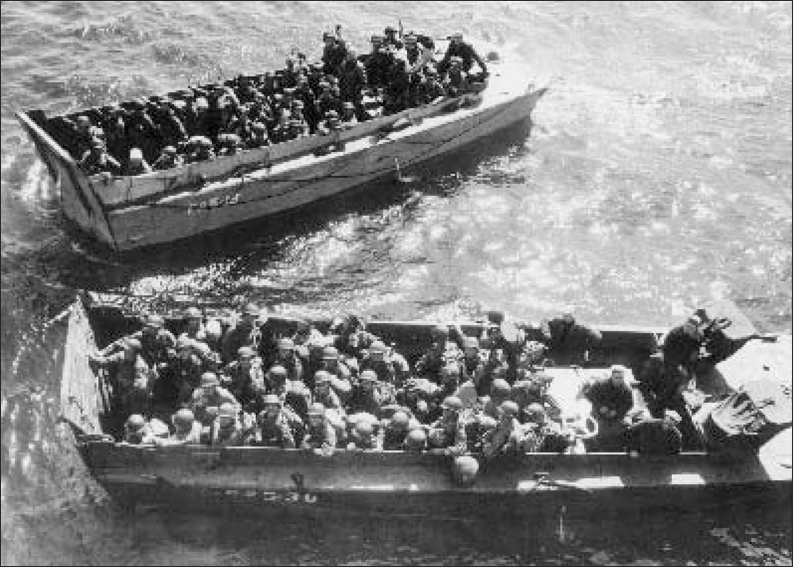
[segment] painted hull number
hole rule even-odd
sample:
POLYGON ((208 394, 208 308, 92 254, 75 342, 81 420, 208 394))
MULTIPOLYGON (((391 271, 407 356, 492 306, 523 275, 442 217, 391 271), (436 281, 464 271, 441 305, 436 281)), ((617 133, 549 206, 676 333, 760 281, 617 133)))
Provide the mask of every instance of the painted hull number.
POLYGON ((234 193, 232 194, 216 197, 203 201, 192 203, 188 206, 187 213, 189 215, 195 211, 204 210, 208 210, 225 206, 234 205, 239 203, 240 197, 240 193, 234 193))
POLYGON ((239 498, 264 502, 291 503, 315 503, 317 500, 317 496, 307 492, 302 492, 290 491, 286 492, 280 491, 265 491, 253 489, 223 489, 218 491, 213 491, 218 495, 226 497, 239 498))

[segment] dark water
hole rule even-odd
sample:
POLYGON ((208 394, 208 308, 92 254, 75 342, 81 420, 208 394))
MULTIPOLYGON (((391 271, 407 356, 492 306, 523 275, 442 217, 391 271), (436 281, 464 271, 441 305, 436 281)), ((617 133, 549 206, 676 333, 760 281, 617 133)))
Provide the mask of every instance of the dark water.
POLYGON ((62 326, 44 324, 69 302, 76 287, 146 295, 174 291, 232 303, 250 298, 283 310, 328 314, 351 311, 403 320, 477 316, 483 309, 500 308, 519 318, 538 318, 572 305, 583 320, 606 323, 668 324, 705 299, 729 297, 764 331, 791 331, 791 3, 781 2, 566 3, 237 3, 7 2, 2 9, 2 562, 60 564, 447 563, 520 564, 791 564, 790 514, 640 518, 606 526, 598 521, 560 526, 421 524, 402 525, 386 522, 271 522, 123 515, 109 504, 55 428, 62 326), (536 81, 552 80, 552 88, 537 106, 532 133, 517 129, 415 173, 422 181, 411 185, 385 183, 294 216, 116 263, 75 246, 58 211, 57 192, 12 113, 36 107, 55 113, 275 67, 295 45, 317 56, 322 31, 342 22, 346 35, 358 43, 400 18, 405 26, 444 36, 454 28, 520 53, 529 63, 536 81))

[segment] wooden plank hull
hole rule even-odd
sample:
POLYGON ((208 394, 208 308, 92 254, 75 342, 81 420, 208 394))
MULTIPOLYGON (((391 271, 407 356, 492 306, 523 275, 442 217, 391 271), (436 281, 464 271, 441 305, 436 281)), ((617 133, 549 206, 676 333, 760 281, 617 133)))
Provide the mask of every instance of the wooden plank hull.
POLYGON ((558 514, 560 510, 618 515, 653 510, 702 511, 707 508, 739 508, 790 502, 790 478, 771 480, 759 459, 727 462, 704 454, 686 454, 674 457, 631 457, 620 454, 594 454, 583 456, 536 454, 517 460, 496 461, 481 471, 473 487, 458 487, 451 478, 450 461, 444 457, 395 453, 357 454, 342 451, 328 459, 301 450, 233 449, 210 451, 205 448, 188 448, 179 457, 166 450, 127 451, 122 457, 117 447, 86 447, 84 453, 100 483, 120 502, 130 506, 155 507, 177 511, 267 514, 286 509, 306 513, 358 514, 387 517, 426 517, 462 520, 491 515, 541 518, 558 514), (537 482, 537 474, 549 480, 537 482), (295 484, 296 475, 300 475, 301 484, 295 484))
POLYGON ((463 115, 429 118, 421 125, 376 141, 371 137, 348 143, 346 151, 317 158, 309 157, 281 166, 261 170, 208 185, 197 191, 189 190, 150 204, 114 210, 109 213, 109 221, 115 236, 115 249, 123 251, 179 240, 303 206, 338 194, 354 187, 394 174, 397 162, 404 168, 454 151, 481 138, 528 118, 539 95, 533 93, 481 111, 457 111, 463 115))
MULTIPOLYGON (((464 520, 479 517, 553 518, 562 512, 598 513, 598 517, 641 512, 651 509, 699 512, 711 507, 789 506, 791 493, 791 429, 789 425, 752 454, 686 452, 672 456, 630 455, 622 453, 593 453, 578 455, 543 453, 494 460, 482 465, 473 485, 464 487, 455 482, 449 457, 425 453, 336 451, 331 457, 321 457, 308 450, 287 450, 253 447, 176 446, 172 447, 134 446, 97 439, 96 415, 87 425, 74 418, 68 419, 78 433, 76 444, 93 475, 115 499, 127 506, 157 507, 179 512, 202 512, 256 515, 289 511, 312 514, 424 517, 464 520)), ((70 346, 63 387, 64 416, 68 418, 78 410, 101 412, 101 393, 94 388, 96 378, 80 361, 93 347, 95 334, 102 345, 133 329, 136 319, 106 294, 88 294, 88 329, 82 307, 73 309, 69 335, 70 346), (69 392, 82 392, 77 408, 69 392)), ((791 359, 791 336, 784 335, 773 343, 751 342, 736 353, 739 370, 721 366, 724 380, 732 384, 757 373, 777 369, 772 378, 790 386, 791 375, 782 362, 791 359)), ((594 354, 600 369, 618 361, 632 361, 657 347, 658 328, 599 326, 604 340, 594 354)), ((421 322, 373 321, 367 326, 414 360, 428 340, 433 324, 421 322)), ((560 403, 567 404, 590 368, 550 367, 546 370, 555 377, 550 391, 560 403)), ((482 324, 462 324, 465 333, 477 334, 482 324)), ((291 322, 284 318, 275 320, 286 329, 291 322)))

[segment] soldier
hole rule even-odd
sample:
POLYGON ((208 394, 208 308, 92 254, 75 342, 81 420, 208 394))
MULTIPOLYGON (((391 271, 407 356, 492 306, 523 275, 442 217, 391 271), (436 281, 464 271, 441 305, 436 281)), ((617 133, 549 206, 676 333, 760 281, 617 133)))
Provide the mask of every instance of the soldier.
POLYGON ((348 101, 353 103, 359 109, 362 99, 362 92, 368 83, 364 66, 357 59, 354 51, 348 50, 340 65, 338 74, 340 93, 342 101, 348 101))
POLYGON ((123 443, 136 445, 147 444, 154 444, 157 436, 151 423, 147 422, 143 415, 138 413, 134 413, 129 416, 124 425, 123 443))
POLYGON ((419 379, 409 378, 403 387, 398 390, 396 398, 398 404, 408 410, 422 423, 429 423, 438 418, 441 413, 441 407, 436 403, 437 393, 440 389, 438 385, 424 378, 419 379))
POLYGON ((75 150, 74 157, 78 158, 91 149, 93 140, 98 139, 105 144, 105 134, 102 129, 94 125, 88 116, 84 115, 78 115, 74 121, 65 116, 61 119, 73 129, 73 137, 75 145, 75 150))
POLYGON ((391 57, 383 48, 383 36, 375 35, 370 37, 371 47, 371 52, 358 58, 363 62, 368 82, 368 86, 375 88, 384 86, 386 84, 387 72, 391 62, 391 57))
POLYGON ((352 373, 349 367, 343 362, 340 359, 338 351, 335 347, 329 346, 323 349, 321 357, 321 368, 326 371, 331 375, 331 385, 342 401, 347 399, 352 389, 352 382, 351 384, 352 373))
POLYGON ((314 403, 310 408, 308 412, 308 422, 307 433, 301 445, 305 449, 312 449, 316 453, 322 456, 331 456, 337 444, 335 431, 328 421, 325 415, 325 407, 320 403, 314 403))
POLYGON ((113 392, 122 413, 148 413, 151 401, 151 392, 157 375, 150 367, 142 355, 142 344, 138 338, 131 336, 118 341, 112 345, 113 350, 108 353, 107 349, 89 357, 92 362, 111 369, 110 381, 113 386, 113 392))
POLYGON ((543 323, 543 330, 548 348, 548 355, 558 364, 571 364, 582 365, 588 363, 591 357, 592 350, 603 340, 600 332, 594 329, 578 323, 572 313, 568 310, 560 318, 555 318, 543 323))
POLYGON ((323 73, 337 75, 339 68, 347 53, 347 48, 345 43, 339 36, 340 26, 336 26, 336 36, 328 32, 323 32, 323 38, 324 44, 323 53, 321 59, 323 63, 323 73))
POLYGON ((346 405, 350 413, 367 412, 379 418, 382 417, 382 411, 385 406, 395 403, 393 395, 389 392, 388 384, 380 383, 376 373, 370 369, 366 369, 361 372, 357 385, 353 389, 346 405))
POLYGON ((406 440, 408 436, 410 420, 408 414, 403 411, 396 411, 389 420, 384 420, 384 425, 382 429, 382 439, 381 446, 383 450, 395 451, 404 449, 406 440))
POLYGON ((188 402, 195 388, 199 386, 201 375, 210 368, 198 353, 200 348, 198 343, 182 334, 177 341, 175 356, 171 357, 168 363, 160 367, 159 374, 152 391, 152 399, 155 404, 167 407, 183 404, 188 402))
POLYGON ((152 165, 152 168, 158 171, 184 166, 184 158, 178 154, 176 149, 172 144, 164 147, 160 155, 152 165))
POLYGON ((514 401, 506 400, 499 405, 499 416, 495 427, 485 432, 482 441, 482 451, 486 459, 490 459, 500 454, 517 455, 520 451, 523 435, 522 427, 517 418, 519 411, 518 405, 514 401))
POLYGON ((226 366, 221 382, 241 405, 242 409, 247 412, 253 411, 252 407, 256 402, 257 395, 264 393, 265 388, 264 375, 261 358, 257 356, 253 348, 249 346, 243 346, 238 349, 238 358, 226 366))
POLYGON ((163 144, 175 146, 188 139, 187 131, 182 122, 176 114, 173 107, 168 104, 161 105, 162 112, 158 121, 163 144))
POLYGON ((237 405, 227 402, 220 405, 217 411, 217 418, 205 429, 203 442, 211 446, 239 446, 248 444, 248 439, 241 423, 238 418, 238 414, 239 410, 237 405))
POLYGON ((486 64, 471 45, 463 40, 463 34, 458 32, 453 34, 449 37, 450 43, 442 60, 438 65, 438 69, 439 73, 444 73, 450 65, 452 57, 460 57, 462 70, 467 74, 471 71, 474 62, 478 63, 482 76, 486 77, 489 73, 486 64))
MULTIPOLYGON (((304 420, 306 419, 308 410, 312 400, 312 394, 308 387, 301 381, 294 381, 289 379, 287 371, 283 366, 275 365, 269 369, 265 376, 265 392, 268 394, 274 394, 278 396, 285 408, 289 407, 304 420)), ((255 409, 260 412, 264 406, 260 403, 255 409)))
POLYGON ((284 411, 280 398, 274 394, 266 394, 263 400, 264 409, 258 415, 257 421, 258 427, 253 443, 258 446, 275 447, 286 449, 296 448, 297 444, 296 438, 299 433, 302 437, 303 424, 299 417, 293 412, 284 411))
POLYGON ((378 381, 391 385, 396 388, 401 388, 410 375, 410 367, 405 357, 399 353, 388 347, 381 340, 375 340, 369 347, 359 366, 360 371, 367 370, 375 371, 378 381))
POLYGON ((289 380, 294 381, 304 381, 305 375, 303 364, 296 351, 294 341, 288 337, 284 337, 277 340, 277 349, 272 364, 284 367, 287 371, 289 380))
MULTIPOLYGON (((239 348, 243 346, 249 346, 260 352, 260 346, 262 339, 262 334, 259 327, 260 323, 260 318, 267 318, 263 310, 253 303, 247 303, 243 309, 240 318, 235 325, 228 329, 222 340, 221 349, 221 357, 224 364, 227 364, 232 361, 238 352, 239 348)), ((266 352, 262 359, 267 362, 266 352)))
POLYGON ((429 65, 424 68, 424 72, 420 74, 420 79, 417 87, 415 91, 414 105, 425 105, 440 102, 446 95, 446 90, 438 76, 437 70, 433 66, 429 65))
POLYGON ((346 447, 347 450, 356 451, 360 450, 365 451, 377 451, 382 450, 381 441, 379 437, 375 432, 375 424, 368 420, 359 420, 355 425, 352 431, 346 447))
POLYGON ((116 175, 120 175, 122 171, 121 164, 109 154, 102 140, 98 138, 93 138, 90 143, 90 148, 85 151, 79 161, 80 166, 86 174, 90 176, 106 172, 116 175))
POLYGON ((186 163, 192 163, 216 159, 216 155, 212 141, 208 138, 204 136, 194 136, 188 140, 187 148, 189 148, 186 163))
POLYGON ((160 446, 165 446, 195 444, 200 444, 202 441, 203 428, 201 423, 195 420, 193 412, 186 408, 182 408, 171 416, 171 421, 174 427, 174 432, 168 437, 164 439, 159 438, 155 438, 154 443, 160 446))
POLYGON ((345 101, 342 105, 342 114, 339 120, 340 128, 346 130, 353 128, 358 124, 358 120, 356 116, 356 105, 349 101, 345 101))
POLYGON ((314 380, 313 403, 321 403, 325 408, 325 416, 328 422, 333 426, 336 431, 336 439, 343 439, 345 435, 347 412, 339 397, 331 386, 332 376, 326 370, 318 370, 315 374, 314 380))
POLYGON ((443 414, 429 426, 428 440, 431 452, 455 457, 466 453, 468 449, 465 419, 462 415, 464 408, 460 399, 453 396, 448 396, 441 405, 443 414))
POLYGON ((210 425, 215 419, 218 413, 218 409, 222 404, 227 403, 233 404, 237 408, 239 404, 232 394, 224 388, 220 386, 220 382, 216 374, 212 372, 206 372, 201 376, 200 386, 194 391, 188 404, 188 409, 192 410, 197 420, 206 426, 210 425))
POLYGON ((124 176, 136 176, 150 173, 153 171, 151 167, 144 158, 142 151, 138 148, 134 147, 130 149, 128 162, 124 170, 124 176))
POLYGON ((442 368, 449 362, 454 361, 458 361, 462 358, 462 354, 456 344, 449 340, 449 331, 447 327, 442 325, 438 325, 431 330, 432 338, 432 343, 424 354, 420 357, 415 366, 415 371, 417 375, 428 379, 440 385, 440 373, 442 368))
POLYGON ((427 446, 427 436, 424 429, 419 427, 410 429, 404 443, 404 450, 413 453, 419 453, 425 451, 427 446))
POLYGON ((266 147, 270 146, 272 143, 269 137, 266 126, 260 122, 253 122, 251 125, 251 134, 245 139, 245 144, 248 149, 252 149, 266 147))
POLYGON ((530 404, 524 412, 526 419, 523 428, 523 435, 519 449, 521 453, 551 452, 564 453, 573 445, 575 439, 571 431, 563 428, 557 423, 549 420, 544 408, 539 404, 530 404))
POLYGON ((384 34, 383 45, 386 48, 390 46, 397 50, 401 50, 403 47, 403 42, 397 38, 397 30, 391 26, 387 26, 384 30, 384 34))

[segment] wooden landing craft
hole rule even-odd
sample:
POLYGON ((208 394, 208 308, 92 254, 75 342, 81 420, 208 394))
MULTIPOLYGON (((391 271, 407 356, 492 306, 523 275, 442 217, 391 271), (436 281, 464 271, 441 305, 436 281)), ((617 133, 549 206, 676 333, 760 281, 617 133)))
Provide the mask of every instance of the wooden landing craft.
MULTIPOLYGON (((534 88, 525 78, 527 73, 517 62, 491 61, 488 87, 480 94, 468 94, 359 123, 355 128, 325 136, 313 136, 167 170, 131 177, 115 177, 108 174, 86 175, 66 149, 68 133, 58 129, 54 117, 46 117, 41 110, 18 111, 17 116, 59 188, 63 213, 82 231, 114 251, 121 252, 172 242, 304 206, 355 187, 393 174, 430 159, 442 156, 512 125, 529 121, 532 110, 547 88, 534 88), (344 150, 317 156, 318 149, 344 142, 344 150)), ((91 114, 92 108, 72 114, 91 114)))
MULTIPOLYGON (((62 415, 90 472, 118 502, 131 506, 151 506, 180 511, 228 512, 236 514, 263 513, 287 509, 302 512, 396 516, 425 516, 462 519, 491 514, 504 518, 556 514, 561 510, 584 513, 597 510, 599 518, 654 508, 697 512, 712 506, 791 505, 791 421, 756 452, 739 455, 692 451, 673 456, 632 456, 621 453, 560 454, 538 453, 512 458, 498 458, 483 466, 472 486, 459 486, 452 477, 450 458, 441 455, 394 452, 350 452, 339 450, 331 457, 321 457, 308 450, 287 450, 253 447, 215 448, 207 446, 160 447, 123 445, 103 438, 112 412, 103 395, 107 384, 89 366, 88 352, 140 327, 140 319, 125 297, 85 293, 71 307, 62 386, 62 415)), ((551 391, 562 407, 571 403, 582 379, 616 362, 631 367, 655 350, 665 329, 627 326, 597 326, 604 336, 589 368, 550 367, 551 391)), ((714 369, 722 387, 733 389, 759 377, 767 378, 789 394, 791 381, 791 337, 785 334, 772 343, 752 340, 714 369)), ((371 321, 366 328, 393 344, 413 362, 430 339, 431 323, 371 321)), ((285 330, 294 329, 294 319, 270 317, 285 330)), ((461 325, 465 334, 477 334, 482 328, 479 323, 461 325)), ((183 321, 175 317, 168 319, 168 326, 177 331, 183 321)), ((734 320, 743 316, 736 310, 730 314, 734 320)))

